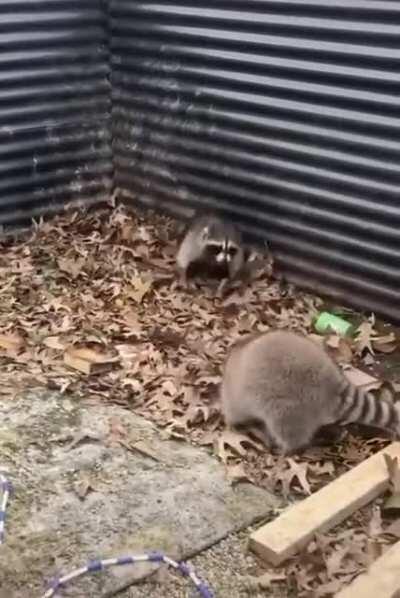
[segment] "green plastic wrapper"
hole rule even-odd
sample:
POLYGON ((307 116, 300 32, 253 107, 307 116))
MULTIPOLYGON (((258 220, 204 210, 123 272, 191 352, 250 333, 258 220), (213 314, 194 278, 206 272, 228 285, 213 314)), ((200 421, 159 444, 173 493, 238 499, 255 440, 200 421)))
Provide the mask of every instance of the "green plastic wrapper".
POLYGON ((352 334, 353 330, 353 325, 345 320, 339 317, 328 312, 322 312, 319 316, 315 323, 315 328, 317 332, 322 333, 333 332, 338 334, 342 336, 348 336, 352 334))

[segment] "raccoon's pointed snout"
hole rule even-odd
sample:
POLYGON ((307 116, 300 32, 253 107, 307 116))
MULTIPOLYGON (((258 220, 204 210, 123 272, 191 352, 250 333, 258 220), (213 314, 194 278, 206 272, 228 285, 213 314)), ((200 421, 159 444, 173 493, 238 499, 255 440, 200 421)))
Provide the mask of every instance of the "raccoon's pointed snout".
POLYGON ((221 264, 225 262, 225 261, 229 261, 227 258, 226 254, 222 251, 216 255, 216 262, 221 264))

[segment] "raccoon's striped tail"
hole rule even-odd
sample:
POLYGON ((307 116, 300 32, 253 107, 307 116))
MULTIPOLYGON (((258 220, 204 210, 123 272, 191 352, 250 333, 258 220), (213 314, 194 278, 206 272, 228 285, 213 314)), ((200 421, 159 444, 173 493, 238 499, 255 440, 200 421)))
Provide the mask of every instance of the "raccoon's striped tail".
POLYGON ((338 412, 338 423, 344 424, 351 423, 357 423, 375 427, 394 432, 400 436, 400 403, 392 402, 378 398, 361 388, 355 386, 345 379, 339 396, 341 401, 338 412))

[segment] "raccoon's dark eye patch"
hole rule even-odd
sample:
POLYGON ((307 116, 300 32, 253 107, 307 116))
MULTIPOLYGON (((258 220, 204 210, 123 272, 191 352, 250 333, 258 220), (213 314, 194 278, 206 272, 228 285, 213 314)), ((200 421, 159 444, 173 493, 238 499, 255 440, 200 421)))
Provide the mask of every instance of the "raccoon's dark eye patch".
POLYGON ((211 256, 215 257, 216 256, 221 252, 222 248, 220 245, 212 244, 211 244, 207 246, 207 253, 211 256))
POLYGON ((229 246, 228 250, 227 251, 230 256, 232 256, 232 257, 236 255, 238 251, 238 248, 235 246, 229 246))

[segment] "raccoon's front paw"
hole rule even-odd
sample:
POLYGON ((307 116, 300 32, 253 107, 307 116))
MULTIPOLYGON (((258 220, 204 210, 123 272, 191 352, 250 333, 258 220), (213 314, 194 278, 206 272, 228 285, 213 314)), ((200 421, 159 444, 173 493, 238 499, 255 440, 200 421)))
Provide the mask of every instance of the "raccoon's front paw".
POLYGON ((190 290, 193 286, 192 282, 190 281, 189 281, 187 273, 185 270, 179 270, 178 273, 178 287, 182 289, 183 290, 190 290))
POLYGON ((223 299, 225 295, 228 290, 228 286, 229 280, 226 278, 219 283, 219 284, 216 291, 216 298, 223 299))

